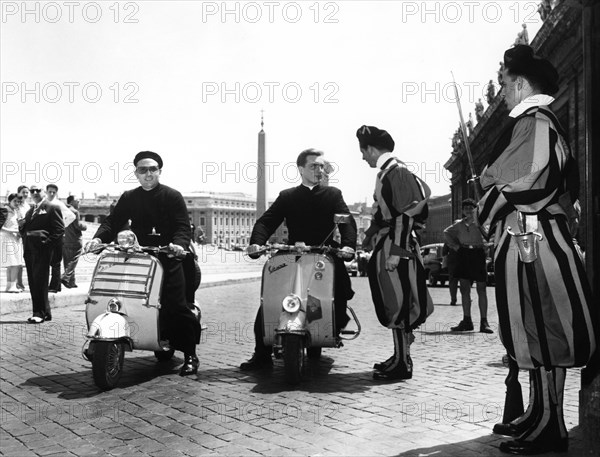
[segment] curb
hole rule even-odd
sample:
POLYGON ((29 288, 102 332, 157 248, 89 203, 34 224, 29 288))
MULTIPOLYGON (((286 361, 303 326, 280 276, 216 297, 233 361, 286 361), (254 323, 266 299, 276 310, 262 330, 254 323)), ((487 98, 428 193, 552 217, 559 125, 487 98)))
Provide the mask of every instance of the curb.
MULTIPOLYGON (((82 284, 77 290, 71 289, 64 290, 59 293, 49 293, 49 304, 52 309, 61 308, 79 305, 83 305, 87 296, 89 284, 82 284)), ((28 291, 20 294, 10 294, 2 293, 0 296, 0 316, 3 316, 18 313, 27 312, 31 312, 31 297, 28 291)), ((256 276, 252 276, 210 281, 200 284, 200 290, 213 287, 250 282, 260 280, 260 271, 256 276)))

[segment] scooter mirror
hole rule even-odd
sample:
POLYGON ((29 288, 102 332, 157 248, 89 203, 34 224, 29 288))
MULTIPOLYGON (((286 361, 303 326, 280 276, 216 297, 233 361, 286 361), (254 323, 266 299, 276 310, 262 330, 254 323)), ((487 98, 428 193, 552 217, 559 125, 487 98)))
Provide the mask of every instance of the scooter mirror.
POLYGON ((349 214, 334 214, 334 223, 337 224, 347 224, 351 222, 352 216, 349 214))

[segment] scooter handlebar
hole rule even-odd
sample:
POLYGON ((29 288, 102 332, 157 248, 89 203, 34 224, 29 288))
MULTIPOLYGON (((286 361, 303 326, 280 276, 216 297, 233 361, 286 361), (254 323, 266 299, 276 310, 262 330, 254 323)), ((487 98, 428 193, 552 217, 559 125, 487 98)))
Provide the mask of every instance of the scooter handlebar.
POLYGON ((248 250, 247 254, 251 256, 259 256, 269 251, 281 251, 286 252, 307 253, 314 252, 312 253, 332 254, 337 255, 346 260, 352 259, 355 253, 343 250, 339 248, 327 246, 313 246, 301 244, 293 245, 275 243, 270 245, 258 246, 258 249, 252 251, 248 250))
MULTIPOLYGON (((137 248, 128 248, 122 247, 114 243, 99 243, 90 249, 87 249, 87 253, 95 254, 99 254, 107 248, 111 248, 117 251, 128 252, 126 251, 140 252, 144 252, 150 254, 157 255, 161 253, 170 254, 172 249, 168 246, 161 246, 157 247, 151 246, 140 246, 137 248)), ((185 250, 179 255, 174 255, 174 257, 179 258, 183 258, 191 252, 185 250)))

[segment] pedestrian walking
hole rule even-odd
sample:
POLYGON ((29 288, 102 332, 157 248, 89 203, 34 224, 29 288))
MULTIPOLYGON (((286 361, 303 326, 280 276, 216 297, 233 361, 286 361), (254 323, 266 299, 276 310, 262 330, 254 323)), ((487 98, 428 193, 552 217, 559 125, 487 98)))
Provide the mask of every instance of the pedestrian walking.
POLYGON ((62 252, 64 271, 61 277, 61 283, 67 288, 77 288, 75 277, 75 270, 83 250, 82 237, 82 232, 87 230, 87 225, 80 220, 80 214, 78 210, 79 206, 79 201, 75 196, 71 195, 67 199, 67 206, 71 212, 75 215, 75 220, 66 227, 62 252))
POLYGON ((548 60, 535 56, 532 48, 526 45, 518 45, 506 51, 504 56, 503 91, 511 121, 501 134, 479 181, 486 192, 479 204, 478 220, 485 232, 495 226, 495 261, 496 293, 501 339, 511 357, 515 359, 520 369, 529 369, 532 391, 530 405, 522 416, 503 427, 495 427, 495 432, 515 436, 516 440, 500 443, 500 451, 527 455, 568 449, 568 436, 563 416, 563 393, 567 368, 585 366, 595 350, 596 332, 598 328, 597 312, 592 303, 590 287, 581 261, 572 240, 568 222, 577 216, 574 207, 579 189, 577 165, 565 139, 563 128, 549 107, 558 88, 558 72, 548 60))
POLYGON ((368 276, 377 317, 382 325, 392 330, 394 345, 394 354, 383 362, 375 364, 374 380, 411 379, 413 372, 413 362, 410 355, 410 344, 414 341, 413 330, 422 324, 433 310, 433 304, 427 288, 424 268, 416 232, 424 227, 428 209, 427 204, 430 193, 428 186, 419 178, 410 172, 405 164, 392 155, 395 143, 388 131, 365 125, 359 128, 356 134, 363 159, 373 168, 379 169, 375 186, 373 216, 370 226, 365 233, 363 248, 373 251, 368 266, 368 276))
POLYGON ((462 205, 463 218, 448 227, 444 231, 445 242, 456 255, 456 262, 454 274, 459 281, 463 312, 463 319, 458 325, 451 328, 452 331, 469 331, 474 330, 471 314, 471 294, 472 282, 476 283, 480 316, 480 332, 487 333, 493 333, 487 319, 487 313, 488 305, 486 291, 487 278, 485 245, 483 237, 475 220, 475 210, 477 203, 472 199, 468 198, 463 200, 462 205))
POLYGON ((456 271, 458 263, 458 257, 457 252, 449 248, 448 244, 444 243, 442 250, 443 261, 442 262, 442 266, 447 268, 448 275, 448 279, 450 298, 450 306, 457 306, 458 278, 456 275, 456 271))

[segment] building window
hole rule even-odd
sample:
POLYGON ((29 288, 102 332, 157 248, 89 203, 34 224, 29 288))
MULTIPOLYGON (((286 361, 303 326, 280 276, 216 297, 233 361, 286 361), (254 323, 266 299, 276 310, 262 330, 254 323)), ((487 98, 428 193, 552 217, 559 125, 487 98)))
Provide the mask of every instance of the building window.
POLYGON ((205 225, 205 217, 200 217, 200 225, 203 226, 205 225))

